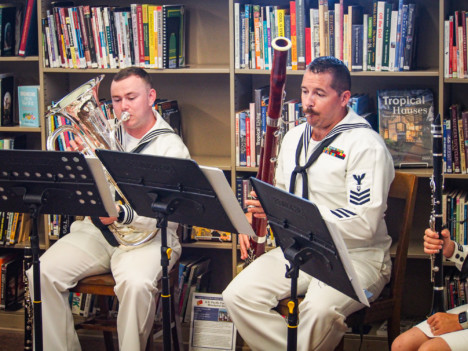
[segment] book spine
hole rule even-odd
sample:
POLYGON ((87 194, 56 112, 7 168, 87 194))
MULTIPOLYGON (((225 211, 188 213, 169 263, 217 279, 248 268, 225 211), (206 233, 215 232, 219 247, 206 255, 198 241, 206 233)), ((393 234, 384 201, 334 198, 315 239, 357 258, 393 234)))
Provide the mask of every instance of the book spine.
POLYGON ((60 59, 60 67, 68 68, 68 62, 65 43, 64 37, 62 31, 62 27, 60 19, 60 15, 58 10, 55 6, 52 10, 56 29, 58 43, 60 59))
POLYGON ((94 8, 91 8, 91 15, 92 13, 91 20, 92 30, 96 53, 96 57, 98 68, 102 68, 104 67, 102 49, 100 39, 99 28, 96 8, 92 7, 94 8))
POLYGON ((133 45, 134 58, 134 62, 132 62, 132 64, 138 66, 139 64, 139 43, 138 34, 137 5, 135 4, 131 4, 130 6, 132 22, 133 45))
POLYGON ((329 35, 329 52, 330 56, 332 56, 336 57, 335 50, 335 25, 334 27, 335 19, 335 14, 334 10, 329 10, 328 23, 329 27, 328 31, 329 35))
POLYGON ((149 35, 148 13, 148 5, 143 3, 142 8, 142 15, 143 31, 144 45, 144 49, 145 67, 149 67, 150 62, 149 35))
POLYGON ((390 38, 389 59, 388 66, 388 70, 393 72, 395 69, 395 57, 396 47, 397 27, 398 15, 398 11, 392 11, 391 14, 391 21, 390 38))
POLYGON ((20 56, 26 56, 26 49, 28 41, 36 38, 31 38, 32 36, 33 30, 30 31, 32 19, 33 16, 36 16, 36 12, 34 10, 36 7, 36 0, 28 0, 26 7, 26 10, 24 18, 23 26, 20 43, 18 54, 20 56))
POLYGON ((416 4, 409 4, 408 9, 407 34, 406 32, 406 44, 404 49, 403 70, 407 71, 412 69, 413 62, 412 61, 413 55, 413 51, 415 36, 415 32, 416 10, 416 4))
POLYGON ((65 42, 66 60, 67 64, 66 65, 67 68, 73 68, 73 60, 70 42, 68 26, 67 24, 66 17, 65 8, 58 8, 58 12, 60 20, 61 31, 65 42))
POLYGON ((235 2, 237 3, 234 3, 234 54, 235 52, 234 67, 235 69, 239 69, 241 68, 240 63, 240 33, 241 35, 240 28, 240 3, 235 2))
POLYGON ((139 57, 139 63, 140 67, 145 67, 145 47, 144 38, 143 17, 143 12, 142 5, 137 5, 137 17, 138 35, 139 57))
POLYGON ((383 37, 382 60, 382 71, 389 71, 390 46, 391 18, 392 20, 392 5, 389 3, 385 3, 384 12, 384 22, 383 37))
POLYGON ((375 55, 375 71, 382 71, 383 46, 384 21, 385 13, 385 1, 378 1, 377 14, 376 40, 375 55))
POLYGON ((77 45, 78 49, 79 57, 80 61, 80 68, 86 68, 86 60, 84 52, 84 48, 82 40, 80 25, 78 17, 78 11, 76 7, 72 9, 72 17, 73 21, 74 33, 76 33, 76 40, 75 44, 77 45))
POLYGON ((297 70, 303 70, 306 68, 305 55, 305 26, 306 28, 305 21, 305 4, 304 0, 296 0, 296 21, 297 43, 297 70))
POLYGON ((87 40, 89 48, 90 60, 91 64, 91 68, 97 68, 98 66, 97 54, 96 49, 96 43, 93 30, 92 19, 90 7, 91 6, 87 5, 83 7, 83 12, 85 25, 83 26, 86 28, 87 40))
POLYGON ((77 15, 79 22, 79 27, 81 34, 81 39, 83 44, 85 61, 88 68, 92 68, 91 59, 91 55, 89 43, 87 30, 85 22, 83 6, 79 6, 77 9, 77 15))
POLYGON ((451 133, 452 137, 452 143, 453 165, 453 173, 461 173, 460 166, 460 155, 459 144, 458 121, 458 115, 459 105, 453 105, 450 107, 451 125, 452 129, 451 133))

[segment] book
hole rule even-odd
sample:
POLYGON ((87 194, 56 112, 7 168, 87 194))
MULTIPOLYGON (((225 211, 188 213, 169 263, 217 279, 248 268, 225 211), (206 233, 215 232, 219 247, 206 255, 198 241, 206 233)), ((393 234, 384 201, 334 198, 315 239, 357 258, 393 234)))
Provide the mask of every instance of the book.
POLYGON ((434 104, 432 91, 428 89, 405 89, 401 90, 379 90, 377 94, 378 106, 378 116, 380 133, 392 155, 395 167, 428 167, 432 166, 432 148, 431 123, 434 117, 434 104))
POLYGON ((187 318, 187 309, 188 303, 191 299, 191 293, 193 293, 196 287, 196 280, 199 275, 208 271, 210 268, 211 259, 204 257, 199 261, 192 266, 190 272, 187 283, 186 291, 183 304, 181 316, 184 322, 188 322, 187 318))
POLYGON ((206 228, 194 226, 193 225, 191 233, 191 237, 193 240, 202 241, 208 241, 227 242, 231 242, 232 240, 231 233, 217 230, 214 230, 206 228))
POLYGON ((22 267, 22 260, 20 256, 16 256, 16 257, 3 264, 1 268, 1 294, 0 309, 10 311, 21 309, 24 295, 24 285, 22 267))
POLYGON ((0 4, 0 34, 1 38, 0 43, 0 56, 13 56, 16 54, 15 49, 15 43, 16 38, 15 34, 16 28, 17 5, 13 3, 6 3, 4 4, 0 4))
POLYGON ((28 0, 27 2, 23 20, 23 27, 20 42, 18 54, 20 56, 29 56, 38 55, 38 42, 37 37, 38 33, 37 10, 37 0, 28 0))
POLYGON ((185 26, 185 10, 183 5, 162 5, 162 11, 163 51, 163 68, 178 68, 185 65, 185 32, 184 34, 185 26))
POLYGON ((15 124, 14 115, 14 108, 15 104, 14 99, 14 76, 10 73, 6 73, 4 74, 0 74, 0 126, 11 126, 15 124))
POLYGON ((37 85, 29 86, 18 86, 18 105, 19 125, 22 127, 40 127, 39 102, 39 86, 37 85))
POLYGON ((182 137, 182 133, 181 116, 177 100, 156 100, 155 104, 158 112, 163 118, 174 130, 178 135, 182 137))
POLYGON ((460 107, 458 104, 454 104, 449 107, 450 112, 449 117, 451 121, 451 137, 452 157, 453 173, 461 173, 461 169, 460 146, 460 141, 459 124, 458 122, 460 118, 460 107))

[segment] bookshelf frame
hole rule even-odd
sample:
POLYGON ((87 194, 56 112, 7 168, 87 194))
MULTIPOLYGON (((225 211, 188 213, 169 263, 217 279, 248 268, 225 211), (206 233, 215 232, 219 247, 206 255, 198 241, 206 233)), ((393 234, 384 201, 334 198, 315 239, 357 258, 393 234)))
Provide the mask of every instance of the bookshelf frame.
MULTIPOLYGON (((253 90, 269 80, 269 70, 234 69, 234 3, 254 3, 246 0, 196 0, 170 0, 163 3, 185 3, 188 15, 187 58, 188 67, 179 69, 148 70, 154 81, 158 96, 178 99, 182 115, 185 140, 194 159, 200 164, 222 168, 234 188, 236 175, 255 175, 258 169, 249 167, 235 167, 235 111, 251 99, 253 90)), ((433 88, 436 98, 436 108, 442 116, 451 103, 455 102, 453 95, 468 98, 466 86, 468 79, 444 79, 443 74, 443 21, 448 13, 458 7, 468 10, 468 0, 414 0, 422 9, 422 17, 426 22, 418 51, 417 65, 424 68, 407 72, 352 72, 353 92, 369 92, 375 101, 375 89, 416 85, 433 88)), ((100 89, 100 95, 107 96, 111 78, 119 69, 77 69, 45 68, 43 53, 39 49, 39 55, 25 58, 15 57, 0 57, 0 73, 14 71, 20 82, 40 85, 40 109, 42 117, 51 102, 64 96, 78 85, 100 74, 107 75, 100 89)), ((428 179, 432 173, 432 169, 409 169, 404 171, 416 174, 420 179, 409 254, 410 264, 418 269, 408 271, 409 277, 424 275, 429 265, 428 257, 422 252, 422 233, 428 222, 430 207, 427 196, 430 192, 428 179)), ((240 261, 235 234, 232 243, 222 243, 200 242, 183 245, 185 254, 209 252, 215 259, 217 281, 211 289, 219 293, 237 273, 237 265, 240 261)), ((11 135, 27 133, 35 149, 46 149, 46 130, 43 118, 40 128, 0 127, 0 135, 11 135)), ((405 299, 403 310, 422 317, 428 312, 423 307, 430 304, 430 299, 418 298, 421 293, 419 287, 415 293, 411 292, 405 299), (411 307, 417 301, 416 308, 411 307)), ((304 71, 287 71, 287 91, 292 93, 288 97, 299 97, 299 87, 304 71)), ((50 7, 51 0, 38 0, 38 41, 41 42, 40 20, 50 7)), ((459 181, 468 186, 468 175, 446 175, 446 182, 459 181)), ((105 0, 105 4, 117 6, 146 2, 142 1, 119 0, 115 1, 105 0)), ((45 235, 45 226, 41 236, 41 248, 46 249, 54 242, 45 235)), ((77 5, 96 5, 94 0, 76 0, 77 5)), ((371 5, 371 0, 354 1, 350 2, 363 4, 366 9, 371 5)), ((0 329, 9 328, 0 317, 0 329)), ((287 5, 289 1, 279 0, 275 4, 287 5)), ((271 4, 265 0, 260 0, 255 3, 271 4)))

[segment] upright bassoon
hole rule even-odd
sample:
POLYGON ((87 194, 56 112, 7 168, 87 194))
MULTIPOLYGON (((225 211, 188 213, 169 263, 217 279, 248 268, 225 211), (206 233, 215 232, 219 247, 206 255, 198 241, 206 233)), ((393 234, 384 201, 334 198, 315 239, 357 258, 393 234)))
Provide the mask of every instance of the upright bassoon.
MULTIPOLYGON (((443 228, 442 207, 443 179, 443 138, 440 114, 432 122, 431 131, 433 138, 433 174, 431 179, 432 201, 432 210, 430 220, 430 226, 432 230, 440 234, 443 228)), ((444 303, 444 288, 443 265, 443 256, 442 249, 436 254, 431 255, 431 280, 433 284, 433 294, 432 305, 430 315, 440 312, 445 312, 444 303)))
MULTIPOLYGON (((273 184, 276 161, 278 149, 278 137, 279 125, 284 98, 284 92, 286 81, 287 54, 291 46, 291 42, 288 38, 278 37, 272 41, 272 47, 274 51, 270 79, 270 88, 266 122, 266 129, 260 154, 260 158, 259 169, 256 177, 261 180, 270 184, 273 184)), ((257 236, 256 238, 251 238, 251 251, 249 255, 248 261, 252 260, 264 253, 265 249, 266 235, 266 228, 267 224, 266 219, 260 219, 252 217, 252 226, 257 236)))

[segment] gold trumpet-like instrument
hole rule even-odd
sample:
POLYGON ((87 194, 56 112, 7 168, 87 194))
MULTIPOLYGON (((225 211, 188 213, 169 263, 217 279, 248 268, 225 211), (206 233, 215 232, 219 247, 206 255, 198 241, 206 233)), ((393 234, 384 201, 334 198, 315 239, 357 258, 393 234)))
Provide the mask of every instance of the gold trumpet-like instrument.
MULTIPOLYGON (((97 157, 93 150, 98 149, 103 149, 119 151, 124 151, 123 147, 116 135, 116 133, 121 123, 131 118, 128 112, 123 112, 119 121, 114 124, 110 123, 100 106, 98 96, 98 87, 104 76, 104 74, 90 80, 67 95, 51 107, 47 113, 46 118, 50 118, 55 115, 65 118, 70 124, 60 126, 47 138, 47 150, 55 150, 55 142, 60 135, 65 132, 70 132, 80 138, 83 142, 85 148, 81 151, 85 156, 92 157, 97 157)), ((158 230, 144 232, 129 225, 125 225, 115 222, 108 226, 118 243, 125 246, 137 246, 147 242, 155 236, 158 230)), ((131 207, 128 201, 108 172, 103 167, 108 181, 114 188, 121 198, 125 205, 131 207)))

